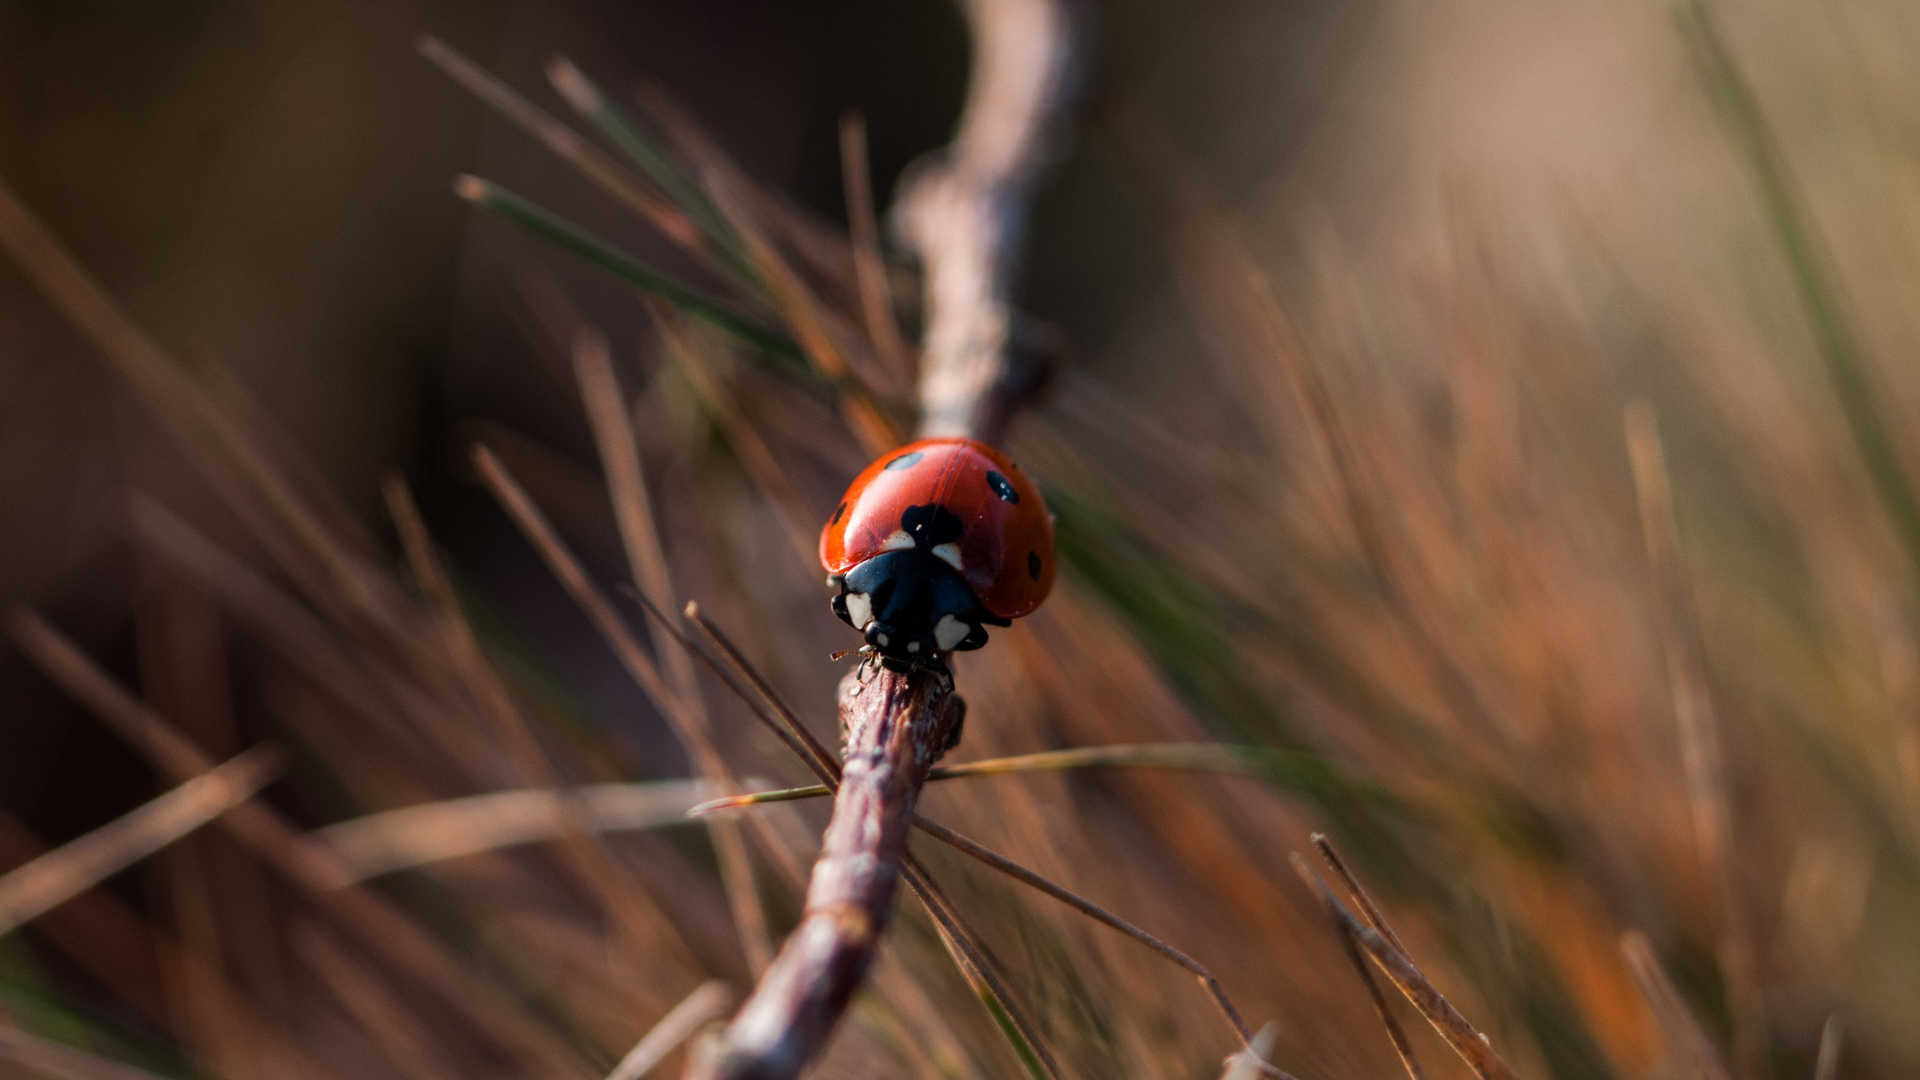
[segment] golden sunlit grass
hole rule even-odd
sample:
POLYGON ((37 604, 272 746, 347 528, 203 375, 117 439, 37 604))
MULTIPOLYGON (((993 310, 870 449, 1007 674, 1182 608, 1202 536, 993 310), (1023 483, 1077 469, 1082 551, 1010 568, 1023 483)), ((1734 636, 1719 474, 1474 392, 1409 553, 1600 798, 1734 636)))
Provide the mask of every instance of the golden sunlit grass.
MULTIPOLYGON (((1779 138, 1704 6, 1688 6, 1682 36, 1731 139, 1709 146, 1750 201, 1795 311, 1692 310, 1633 277, 1603 236, 1568 227, 1587 301, 1491 240, 1500 229, 1462 208, 1438 267, 1377 273, 1305 244, 1306 273, 1280 279, 1152 126, 1131 113, 1109 133, 1137 178, 1186 335, 1120 319, 1116 351, 1155 359, 1072 373, 1010 441, 1057 509, 1063 577, 1044 610, 956 663, 967 733, 922 794, 909 888, 872 979, 817 1071, 818 1076, 1220 1076, 1357 1077, 1909 1076, 1920 1069, 1920 746, 1911 439, 1895 408, 1915 374, 1872 355, 1900 329, 1856 325, 1779 138), (1789 316, 1812 327, 1807 344, 1771 334, 1789 316), (1326 879, 1292 853, 1316 846, 1326 879)), ((726 293, 693 290, 486 180, 460 182, 471 204, 529 229, 528 264, 583 256, 643 291, 653 334, 640 348, 599 332, 545 284, 524 290, 536 323, 559 329, 575 382, 557 387, 596 449, 605 486, 572 486, 531 441, 488 437, 471 465, 525 541, 525 575, 555 578, 593 636, 513 623, 504 590, 448 557, 403 480, 389 481, 390 543, 365 544, 291 463, 127 317, 10 192, 0 187, 0 243, 90 342, 242 527, 199 521, 136 489, 124 514, 129 550, 205 605, 247 666, 245 709, 292 757, 280 801, 263 750, 221 764, 148 668, 130 681, 29 606, 6 613, 6 640, 140 756, 167 794, 84 838, 19 836, 6 820, 0 916, 36 919, 14 934, 87 974, 139 1029, 91 1015, 33 950, 0 954, 0 1059, 45 1075, 667 1076, 745 993, 794 919, 839 763, 826 747, 842 635, 810 570, 812 518, 905 417, 904 270, 883 262, 857 118, 841 129, 852 235, 840 236, 749 180, 656 94, 634 115, 570 62, 548 73, 604 149, 435 40, 425 55, 691 257, 726 293), (105 879, 199 828, 196 851, 270 874, 203 881, 201 903, 125 904, 105 879), (549 684, 565 648, 632 680, 631 712, 594 716, 549 684), (193 992, 194 1008, 151 993, 143 964, 193 992)))

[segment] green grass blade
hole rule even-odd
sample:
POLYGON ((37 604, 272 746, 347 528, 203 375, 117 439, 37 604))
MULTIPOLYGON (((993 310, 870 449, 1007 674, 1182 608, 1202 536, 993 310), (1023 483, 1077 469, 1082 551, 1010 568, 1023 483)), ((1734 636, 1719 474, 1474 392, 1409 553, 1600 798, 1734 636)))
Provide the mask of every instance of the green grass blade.
POLYGON ((613 272, 644 291, 654 294, 693 316, 710 323, 771 354, 803 363, 805 358, 794 342, 729 310, 716 301, 690 289, 551 212, 485 180, 464 175, 457 179, 454 190, 464 199, 501 216, 551 242, 613 272))
POLYGON ((557 92, 627 158, 642 174, 695 222, 702 232, 747 281, 760 288, 759 280, 747 259, 738 234, 713 202, 656 143, 641 132, 640 126, 571 61, 556 57, 548 66, 549 79, 557 92))
POLYGON ((1920 572, 1920 505, 1877 405, 1865 351, 1845 311, 1839 287, 1833 279, 1791 169, 1753 89, 1735 61, 1704 0, 1687 0, 1678 11, 1680 27, 1695 65, 1750 176, 1763 211, 1804 308, 1839 405, 1873 483, 1914 566, 1920 572))

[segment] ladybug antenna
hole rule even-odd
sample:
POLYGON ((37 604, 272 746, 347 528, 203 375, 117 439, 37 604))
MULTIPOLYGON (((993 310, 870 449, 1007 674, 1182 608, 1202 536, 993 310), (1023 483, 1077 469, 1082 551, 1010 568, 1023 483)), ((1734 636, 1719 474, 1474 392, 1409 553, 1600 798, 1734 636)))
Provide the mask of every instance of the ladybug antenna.
POLYGON ((846 657, 860 651, 856 649, 842 649, 834 652, 829 656, 830 661, 837 662, 842 660, 846 657))

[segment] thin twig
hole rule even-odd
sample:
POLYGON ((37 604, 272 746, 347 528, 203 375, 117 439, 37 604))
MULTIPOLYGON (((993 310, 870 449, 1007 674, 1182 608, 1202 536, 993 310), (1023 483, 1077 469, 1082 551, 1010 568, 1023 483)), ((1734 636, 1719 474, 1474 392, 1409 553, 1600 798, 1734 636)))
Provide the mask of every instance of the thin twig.
POLYGON ((958 716, 948 678, 927 670, 911 676, 863 682, 855 671, 842 684, 843 717, 847 726, 847 754, 834 809, 806 897, 805 914, 728 1029, 723 1048, 692 1071, 690 1076, 748 1080, 794 1076, 817 1055, 864 976, 891 912, 916 794, 958 716))

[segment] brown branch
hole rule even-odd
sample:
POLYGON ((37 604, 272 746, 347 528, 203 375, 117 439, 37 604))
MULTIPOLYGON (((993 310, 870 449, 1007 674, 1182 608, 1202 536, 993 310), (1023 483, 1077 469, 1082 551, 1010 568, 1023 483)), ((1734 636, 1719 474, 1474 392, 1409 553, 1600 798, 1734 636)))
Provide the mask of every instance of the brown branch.
POLYGON ((919 388, 921 435, 958 435, 997 442, 1032 381, 1010 363, 1010 275, 1021 245, 1028 192, 1052 145, 1052 137, 1071 94, 1076 45, 1071 5, 1055 0, 968 0, 966 7, 975 40, 974 71, 960 129, 951 145, 934 161, 921 163, 905 186, 893 212, 895 229, 922 260, 926 320, 919 388))
MULTIPOLYGON (((820 778, 827 791, 838 793, 841 768, 723 633, 700 615, 697 605, 689 602, 685 614, 726 658, 731 670, 696 648, 657 610, 640 598, 649 615, 683 646, 696 654, 722 682, 820 778), (742 678, 754 687, 752 693, 740 684, 742 678)), ((1047 1076, 1058 1077, 1063 1073, 1037 1034, 1037 1029, 1012 1000, 1003 977, 982 944, 928 872, 910 853, 903 858, 902 876, 933 920, 944 947, 978 998, 998 1004, 1007 1022, 1024 1042, 1047 1076)))
MULTIPOLYGON (((975 36, 974 75, 960 130, 941 163, 923 168, 898 209, 897 223, 924 262, 927 317, 920 382, 920 433, 998 440, 1021 394, 1023 380, 1009 376, 1009 275, 1019 240, 1026 196, 1066 93, 1073 34, 1067 6, 1054 0, 974 0, 967 6, 975 36)), ((900 876, 909 877, 971 981, 991 981, 987 959, 959 925, 956 914, 905 850, 916 798, 962 708, 944 669, 901 674, 860 666, 842 682, 840 701, 845 753, 833 814, 807 897, 807 912, 715 1051, 688 1072, 694 1078, 792 1077, 818 1054, 870 964, 900 876)), ((836 786, 822 750, 788 714, 791 742, 828 785, 836 786)), ((778 702, 755 678, 755 691, 779 713, 778 702)), ((806 314, 805 304, 781 304, 788 317, 806 314)), ((855 423, 856 432, 871 440, 871 426, 855 423)))
POLYGON ((915 801, 926 774, 944 748, 958 711, 949 676, 931 670, 901 676, 883 672, 866 680, 858 668, 841 683, 841 714, 847 726, 846 753, 833 813, 806 897, 805 915, 726 1032, 724 1048, 694 1068, 690 1076, 750 1080, 792 1077, 817 1055, 867 971, 892 908, 915 801))

